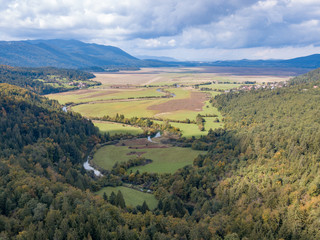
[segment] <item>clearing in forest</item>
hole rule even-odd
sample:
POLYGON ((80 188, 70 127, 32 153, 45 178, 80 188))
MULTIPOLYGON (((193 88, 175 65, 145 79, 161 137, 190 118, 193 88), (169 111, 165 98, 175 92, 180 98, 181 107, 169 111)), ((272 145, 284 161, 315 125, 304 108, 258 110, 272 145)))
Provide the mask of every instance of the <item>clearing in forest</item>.
POLYGON ((158 202, 153 194, 147 193, 141 191, 126 187, 122 186, 118 186, 116 187, 105 187, 98 191, 97 194, 101 196, 105 193, 109 198, 111 194, 113 191, 116 195, 119 190, 120 190, 122 194, 126 204, 126 206, 130 206, 135 207, 139 205, 141 206, 145 200, 150 210, 152 210, 157 207, 158 202))
POLYGON ((111 170, 116 163, 126 162, 137 157, 143 157, 152 160, 152 162, 142 166, 138 166, 128 169, 128 172, 135 172, 138 170, 141 172, 166 173, 173 173, 180 168, 192 164, 194 159, 200 154, 205 154, 205 151, 199 151, 188 148, 174 147, 168 144, 154 143, 147 141, 147 139, 137 139, 135 140, 127 140, 115 145, 108 145, 101 148, 96 152, 93 158, 93 162, 100 167, 107 170, 111 170))

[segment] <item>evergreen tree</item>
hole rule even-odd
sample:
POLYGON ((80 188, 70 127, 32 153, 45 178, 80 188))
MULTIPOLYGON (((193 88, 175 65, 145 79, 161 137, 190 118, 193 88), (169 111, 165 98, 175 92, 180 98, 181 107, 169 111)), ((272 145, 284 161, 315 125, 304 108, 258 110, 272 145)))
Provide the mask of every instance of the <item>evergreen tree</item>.
POLYGON ((121 208, 125 208, 126 207, 125 202, 125 201, 122 194, 120 190, 119 190, 116 196, 115 203, 115 205, 121 207, 121 208))

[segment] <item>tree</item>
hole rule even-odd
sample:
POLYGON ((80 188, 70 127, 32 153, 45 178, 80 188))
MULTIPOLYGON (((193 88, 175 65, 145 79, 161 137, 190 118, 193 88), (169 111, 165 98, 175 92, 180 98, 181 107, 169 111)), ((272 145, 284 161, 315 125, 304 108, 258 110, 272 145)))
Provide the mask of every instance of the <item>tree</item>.
POLYGON ((150 211, 150 210, 146 202, 147 201, 144 201, 141 207, 141 211, 144 215, 146 212, 146 211, 150 211))
POLYGON ((119 190, 116 196, 115 203, 115 205, 120 206, 118 207, 124 208, 126 207, 125 202, 125 201, 122 194, 120 190, 119 190))

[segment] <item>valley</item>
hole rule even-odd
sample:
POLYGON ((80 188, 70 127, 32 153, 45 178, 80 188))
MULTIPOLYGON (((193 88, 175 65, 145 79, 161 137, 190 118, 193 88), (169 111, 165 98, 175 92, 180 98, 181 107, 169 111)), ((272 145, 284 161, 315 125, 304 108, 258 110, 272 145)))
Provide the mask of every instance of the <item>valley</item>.
MULTIPOLYGON (((88 239, 92 236, 97 239, 128 238, 134 234, 136 240, 151 230, 150 236, 165 236, 164 239, 219 239, 246 239, 262 239, 266 236, 271 239, 317 239, 319 235, 318 217, 319 213, 319 120, 319 69, 298 77, 280 76, 268 69, 268 75, 248 75, 224 73, 198 73, 200 69, 154 69, 152 74, 140 84, 129 84, 130 76, 137 81, 139 73, 118 72, 119 77, 124 74, 128 81, 123 84, 99 83, 95 86, 42 96, 37 93, 42 88, 33 88, 30 80, 30 90, 4 83, 0 84, 0 125, 1 129, 0 198, 0 236, 23 236, 27 239, 42 239, 38 233, 46 234, 51 240, 58 236, 75 236, 79 239, 88 239), (144 85, 150 81, 155 85, 144 85), (172 81, 172 71, 176 80, 172 81)), ((142 79, 146 76, 143 69, 140 74, 142 79)))
POLYGON ((257 74, 263 75, 254 75, 254 68, 247 72, 242 69, 226 68, 221 67, 217 68, 212 67, 208 68, 195 67, 193 68, 147 68, 136 71, 122 71, 118 73, 95 73, 96 78, 94 80, 101 83, 101 85, 87 89, 47 95, 51 99, 58 100, 60 104, 65 104, 74 111, 82 114, 82 115, 95 121, 95 124, 103 129, 102 125, 111 126, 112 134, 124 134, 123 127, 129 127, 126 123, 109 125, 114 121, 102 121, 103 117, 115 118, 117 115, 123 115, 124 118, 147 118, 161 125, 168 123, 179 130, 182 136, 188 137, 206 135, 208 130, 223 127, 222 118, 221 114, 210 104, 209 100, 216 95, 232 89, 237 89, 244 85, 250 86, 253 83, 266 84, 272 82, 282 82, 288 80, 294 72, 294 70, 286 69, 281 70, 277 69, 263 72, 259 69, 255 69, 257 74), (203 128, 199 127, 196 121, 198 114, 204 117, 203 128), (119 131, 117 132, 116 126, 119 126, 119 131))
POLYGON ((320 34, 320 0, 198 1, 120 1, 69 1, 8 0, 1 1, 0 48, 0 240, 320 240, 320 34))
MULTIPOLYGON (((264 86, 287 81, 291 76, 285 74, 294 74, 286 69, 282 71, 278 69, 261 73, 261 69, 256 69, 256 73, 242 69, 226 68, 222 72, 222 68, 198 68, 149 68, 136 71, 124 71, 117 73, 94 73, 96 77, 94 80, 101 83, 101 85, 79 90, 46 95, 48 98, 58 100, 60 104, 64 104, 69 110, 77 112, 93 121, 94 125, 98 127, 102 134, 107 134, 113 141, 106 145, 99 146, 92 157, 91 164, 100 171, 108 175, 108 172, 124 175, 128 174, 134 178, 140 173, 173 174, 178 170, 188 165, 192 165, 195 158, 200 154, 204 155, 208 152, 199 149, 207 149, 207 147, 193 147, 192 143, 181 139, 198 139, 207 135, 210 131, 224 127, 223 115, 212 105, 212 101, 215 96, 255 85, 264 86), (156 133, 161 132, 162 136, 152 141, 146 137, 156 133)), ((112 188, 115 192, 121 189, 133 193, 139 200, 132 202, 128 194, 124 193, 125 201, 136 206, 143 203, 144 198, 138 190, 127 190, 124 186, 113 188, 109 187, 101 189, 98 194, 105 192, 110 195, 112 188)), ((144 184, 137 183, 136 189, 144 188, 144 184)))

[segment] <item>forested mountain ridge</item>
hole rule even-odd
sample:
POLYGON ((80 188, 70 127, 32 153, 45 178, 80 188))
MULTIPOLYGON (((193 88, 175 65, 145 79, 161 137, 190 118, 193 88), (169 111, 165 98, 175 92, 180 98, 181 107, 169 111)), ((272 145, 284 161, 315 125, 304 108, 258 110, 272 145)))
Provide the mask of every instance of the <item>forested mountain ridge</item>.
MULTIPOLYGON (((191 216, 195 221, 206 222, 214 237, 232 234, 238 239, 320 239, 320 233, 320 173, 320 114, 319 110, 320 90, 314 87, 315 82, 309 78, 310 74, 319 81, 319 69, 312 73, 299 77, 306 80, 289 87, 271 90, 256 90, 245 92, 223 94, 215 97, 214 104, 224 114, 225 132, 214 132, 199 140, 199 144, 211 144, 210 151, 206 156, 198 157, 194 162, 193 168, 183 170, 163 182, 161 186, 185 202, 185 206, 195 206, 191 216)), ((294 78, 292 82, 298 82, 294 78)))
POLYGON ((75 40, 63 40, 56 39, 52 40, 41 40, 19 41, 0 41, 0 64, 24 67, 49 67, 47 66, 63 68, 81 68, 97 66, 101 67, 104 66, 137 66, 142 61, 135 58, 120 49, 116 47, 85 43, 75 40))
POLYGON ((31 68, 13 67, 4 65, 0 65, 0 83, 7 83, 18 86, 26 88, 34 92, 41 94, 46 94, 67 91, 84 88, 101 84, 102 83, 91 80, 95 77, 92 73, 90 73, 78 70, 70 69, 60 69, 49 67, 35 68, 31 68))
MULTIPOLYGON (((0 84, 0 235, 0 239, 148 239, 152 238, 165 239, 180 239, 189 234, 193 235, 194 240, 200 230, 196 225, 191 225, 185 220, 169 216, 155 215, 148 211, 144 215, 140 212, 130 213, 134 210, 129 208, 122 210, 111 205, 100 197, 94 195, 90 190, 96 191, 100 181, 93 180, 93 173, 87 173, 82 166, 90 149, 101 141, 105 141, 91 122, 78 114, 70 112, 66 113, 61 110, 61 106, 55 101, 49 100, 25 89, 7 84, 0 84)), ((107 178, 100 180, 109 182, 107 178)))
MULTIPOLYGON (((92 148, 98 138, 98 131, 91 122, 83 118, 79 114, 73 113, 64 113, 57 101, 49 100, 27 90, 7 84, 0 84, 0 126, 1 130, 0 143, 0 157, 9 158, 12 154, 16 155, 23 154, 27 156, 31 154, 33 164, 40 164, 40 167, 45 168, 49 166, 57 170, 59 174, 65 175, 68 169, 62 166, 70 164, 75 165, 82 164, 88 151, 92 148), (45 148, 50 145, 50 150, 45 148), (44 151, 49 151, 47 156, 44 151), (26 152, 29 148, 33 150, 26 152), (48 157, 42 159, 44 155, 48 157), (62 165, 57 168, 60 163, 62 165)), ((21 164, 25 163, 22 157, 21 164)), ((79 181, 79 187, 82 188, 79 181)))

